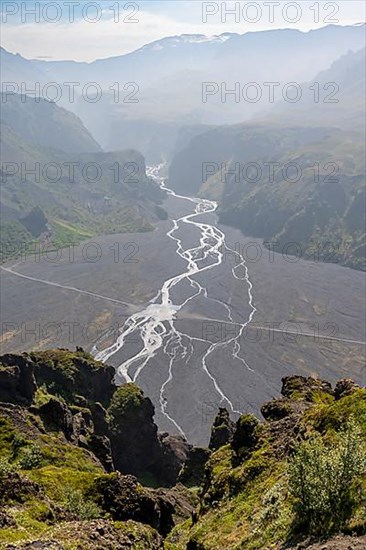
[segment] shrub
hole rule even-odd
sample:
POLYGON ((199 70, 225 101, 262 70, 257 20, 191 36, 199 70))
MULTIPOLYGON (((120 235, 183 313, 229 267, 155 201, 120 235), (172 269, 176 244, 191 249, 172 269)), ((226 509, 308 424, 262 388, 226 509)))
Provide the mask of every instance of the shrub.
POLYGON ((7 477, 11 474, 15 472, 16 472, 16 468, 14 464, 12 464, 7 460, 3 458, 0 458, 0 484, 3 479, 7 477))
POLYGON ((65 509, 76 516, 81 520, 90 520, 100 518, 102 514, 100 509, 96 503, 89 499, 86 499, 81 490, 69 488, 65 491, 63 504, 65 509))
POLYGON ((348 520, 363 498, 359 486, 360 476, 365 472, 366 460, 366 447, 360 431, 353 420, 344 430, 337 434, 331 444, 326 444, 320 436, 316 436, 300 445, 290 465, 289 472, 289 487, 294 499, 295 524, 297 528, 312 534, 323 535, 339 531, 346 527, 348 520))
POLYGON ((140 407, 144 400, 142 390, 132 383, 128 383, 121 386, 116 389, 112 397, 108 412, 113 427, 118 426, 121 418, 127 418, 130 414, 134 414, 136 410, 140 407))
POLYGON ((14 461, 17 458, 22 447, 23 447, 27 444, 27 440, 21 435, 16 433, 16 435, 15 433, 11 442, 11 450, 12 452, 11 457, 14 461))
POLYGON ((19 468, 26 470, 30 470, 38 468, 42 465, 43 457, 41 450, 38 446, 32 445, 24 450, 23 454, 19 460, 19 468))

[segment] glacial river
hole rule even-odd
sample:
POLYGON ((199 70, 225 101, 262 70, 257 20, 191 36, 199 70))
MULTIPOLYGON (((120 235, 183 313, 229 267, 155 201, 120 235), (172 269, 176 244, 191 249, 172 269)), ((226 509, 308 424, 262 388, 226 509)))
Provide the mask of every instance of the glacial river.
POLYGON ((174 372, 182 360, 189 361, 194 353, 197 342, 203 342, 207 347, 206 351, 199 359, 200 365, 207 378, 207 384, 212 385, 218 396, 218 404, 229 408, 231 412, 240 413, 207 365, 207 359, 221 348, 225 348, 230 354, 226 361, 240 361, 245 369, 252 370, 245 358, 245 350, 241 349, 241 340, 243 331, 252 320, 256 310, 253 304, 253 287, 245 260, 241 254, 228 246, 225 240, 225 234, 217 227, 206 221, 207 215, 216 211, 217 203, 210 200, 179 195, 165 186, 164 179, 159 175, 162 165, 147 169, 148 175, 157 181, 162 189, 177 200, 191 204, 191 213, 172 220, 171 229, 166 233, 167 237, 175 242, 177 255, 184 260, 186 267, 183 271, 172 277, 165 280, 160 290, 147 307, 129 317, 120 330, 120 334, 114 343, 100 352, 95 347, 93 352, 96 359, 107 362, 121 350, 128 338, 137 335, 141 343, 141 350, 124 360, 116 368, 118 382, 137 382, 143 370, 148 369, 151 362, 158 352, 163 352, 169 365, 167 376, 161 385, 159 395, 160 412, 184 435, 184 431, 177 420, 169 412, 169 402, 167 396, 167 389, 174 384, 174 372), (248 314, 246 321, 240 323, 234 322, 237 329, 234 336, 214 343, 201 335, 193 336, 183 332, 177 328, 176 317, 179 312, 196 300, 204 299, 216 302, 226 315, 218 321, 234 323, 231 306, 227 303, 210 296, 206 287, 195 277, 216 269, 224 262, 225 253, 229 253, 237 257, 231 270, 231 276, 238 281, 242 281, 243 289, 247 296, 248 314), (185 225, 194 226, 198 231, 196 244, 192 247, 191 242, 187 242, 177 234, 185 234, 181 230, 185 225), (172 290, 188 282, 191 290, 190 294, 180 303, 172 299, 172 290))

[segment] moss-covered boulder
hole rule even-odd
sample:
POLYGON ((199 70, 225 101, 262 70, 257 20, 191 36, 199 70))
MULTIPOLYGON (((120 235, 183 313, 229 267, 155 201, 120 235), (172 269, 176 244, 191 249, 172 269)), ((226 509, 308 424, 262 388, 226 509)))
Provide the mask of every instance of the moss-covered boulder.
POLYGON ((333 395, 331 384, 326 381, 311 377, 306 378, 306 377, 298 375, 290 376, 282 378, 282 383, 281 394, 285 397, 292 399, 294 398, 308 400, 306 401, 313 402, 316 398, 319 393, 330 395, 333 395))
POLYGON ((116 468, 124 473, 141 474, 150 468, 156 461, 159 455, 159 444, 157 434, 157 427, 153 421, 154 407, 150 399, 144 396, 143 392, 135 384, 124 384, 115 390, 108 409, 108 414, 110 421, 110 429, 112 446, 113 460, 116 468))
POLYGON ((353 381, 353 380, 349 378, 345 378, 340 380, 336 383, 334 390, 334 395, 336 400, 340 399, 349 395, 350 395, 359 389, 360 389, 360 386, 353 381))
POLYGON ((244 459, 249 453, 253 451, 258 441, 258 432, 259 420, 254 415, 246 414, 241 416, 237 422, 235 431, 231 445, 237 456, 244 459))
POLYGON ((147 524, 155 528, 161 533, 166 535, 170 531, 174 524, 173 517, 174 511, 174 507, 171 501, 163 495, 155 494, 153 490, 146 489, 140 485, 135 477, 130 475, 122 475, 118 472, 98 477, 90 490, 90 494, 99 506, 109 514, 114 520, 123 521, 132 520, 147 524))
POLYGON ((194 447, 190 449, 187 459, 184 464, 179 474, 178 481, 188 486, 199 486, 203 483, 205 474, 205 466, 211 455, 211 450, 209 449, 198 447, 194 447))
POLYGON ((67 438, 70 439, 73 433, 73 416, 70 410, 67 406, 64 401, 55 397, 51 397, 48 401, 41 405, 38 409, 39 416, 42 420, 45 427, 48 431, 62 431, 67 438))
POLYGON ((6 354, 0 358, 0 402, 11 403, 25 405, 30 405, 33 401, 36 390, 36 383, 34 375, 34 366, 31 360, 26 356, 22 356, 14 354, 6 354))
POLYGON ((260 410, 265 420, 270 421, 275 421, 280 420, 289 416, 295 414, 302 412, 309 406, 307 402, 302 400, 296 400, 285 398, 281 398, 277 399, 274 399, 262 405, 260 410))
POLYGON ((209 445, 209 449, 216 450, 225 445, 231 442, 235 431, 235 422, 230 419, 229 413, 226 408, 219 408, 219 411, 214 420, 213 427, 212 425, 210 440, 209 445))
POLYGON ((81 398, 83 403, 78 404, 99 402, 107 406, 114 392, 113 380, 115 373, 114 368, 99 361, 95 361, 92 356, 88 354, 80 348, 74 352, 62 349, 32 352, 28 355, 34 366, 34 371, 37 384, 40 387, 44 385, 49 393, 63 397, 67 403, 74 404, 81 398))

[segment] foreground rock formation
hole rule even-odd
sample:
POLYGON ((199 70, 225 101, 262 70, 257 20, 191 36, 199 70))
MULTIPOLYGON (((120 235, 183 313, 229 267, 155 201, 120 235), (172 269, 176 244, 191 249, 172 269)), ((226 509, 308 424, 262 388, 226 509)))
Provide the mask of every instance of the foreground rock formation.
POLYGON ((219 409, 213 426, 209 449, 195 448, 180 436, 159 433, 154 422, 154 408, 149 398, 133 383, 116 388, 113 383, 114 369, 94 360, 82 350, 73 351, 57 350, 1 357, 0 372, 0 546, 3 550, 27 549, 67 550, 76 549, 170 549, 203 550, 313 548, 363 548, 366 534, 365 473, 352 480, 355 485, 351 509, 340 528, 326 534, 315 532, 296 521, 296 500, 290 490, 288 472, 299 445, 319 437, 330 449, 337 444, 338 437, 351 422, 360 438, 358 449, 362 450, 366 437, 366 391, 347 379, 339 381, 334 388, 324 381, 298 376, 283 378, 282 396, 263 405, 261 411, 265 420, 261 421, 252 415, 243 414, 235 424, 225 409, 219 409), (321 537, 329 539, 329 543, 317 542, 321 537))

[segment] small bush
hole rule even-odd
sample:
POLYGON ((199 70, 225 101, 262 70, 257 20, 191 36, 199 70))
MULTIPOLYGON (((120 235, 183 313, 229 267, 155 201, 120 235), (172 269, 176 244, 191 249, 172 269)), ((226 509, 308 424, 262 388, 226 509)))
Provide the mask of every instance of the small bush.
POLYGON ((39 447, 35 445, 33 445, 25 449, 21 457, 18 462, 20 468, 26 470, 30 470, 38 468, 42 465, 43 460, 43 456, 41 451, 39 447))
POLYGON ((15 472, 16 472, 16 468, 14 464, 11 463, 7 460, 3 458, 0 458, 0 484, 3 479, 7 477, 11 474, 15 472))
POLYGON ((97 504, 90 500, 91 499, 86 499, 81 490, 70 488, 65 491, 63 504, 65 509, 69 512, 75 515, 78 519, 83 520, 90 520, 100 518, 102 514, 100 509, 97 504))
POLYGON ((14 461, 18 456, 21 449, 23 447, 27 444, 27 440, 21 435, 19 434, 15 434, 12 440, 11 445, 12 454, 11 456, 14 461))
POLYGON ((129 416, 135 414, 144 401, 143 391, 133 383, 126 383, 116 389, 112 397, 108 412, 112 426, 117 428, 122 420, 126 421, 129 416))
POLYGON ((331 444, 326 444, 320 436, 316 436, 300 445, 290 465, 289 472, 289 487, 294 499, 293 503, 297 528, 312 534, 323 535, 340 531, 345 528, 356 507, 361 504, 362 493, 359 489, 360 476, 365 473, 366 461, 366 447, 360 431, 354 422, 350 422, 346 429, 337 434, 331 444))

